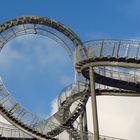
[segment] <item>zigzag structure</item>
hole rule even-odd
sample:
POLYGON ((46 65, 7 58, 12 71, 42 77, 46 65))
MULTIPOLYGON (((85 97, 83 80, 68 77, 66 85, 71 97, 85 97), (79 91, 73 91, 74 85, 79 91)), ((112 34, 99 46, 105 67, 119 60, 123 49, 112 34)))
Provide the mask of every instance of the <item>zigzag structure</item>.
POLYGON ((12 95, 6 88, 4 84, 0 78, 0 113, 10 124, 6 124, 2 122, 0 124, 0 139, 6 140, 8 139, 29 140, 55 140, 59 139, 59 135, 64 132, 67 132, 69 136, 69 140, 123 140, 123 139, 106 136, 99 135, 97 108, 96 105, 96 96, 139 96, 140 86, 140 78, 139 74, 140 60, 140 42, 135 40, 94 40, 83 43, 80 39, 72 30, 60 23, 56 21, 46 17, 30 16, 25 16, 21 17, 18 17, 4 22, 0 24, 0 50, 11 40, 19 36, 30 34, 37 34, 45 36, 50 38, 60 44, 65 49, 68 54, 72 59, 74 63, 75 69, 75 81, 69 86, 62 90, 58 97, 58 111, 53 115, 47 119, 38 117, 23 107, 12 95), (94 134, 88 131, 87 123, 86 110, 86 104, 90 96, 92 100, 92 105, 91 109, 93 112, 93 118, 94 134))

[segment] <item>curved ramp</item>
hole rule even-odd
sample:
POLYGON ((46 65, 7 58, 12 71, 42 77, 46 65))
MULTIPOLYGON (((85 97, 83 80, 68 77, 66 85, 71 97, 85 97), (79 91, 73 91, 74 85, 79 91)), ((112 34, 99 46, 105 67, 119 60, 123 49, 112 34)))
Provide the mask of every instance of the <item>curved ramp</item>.
POLYGON ((82 55, 80 51, 77 47, 75 54, 75 68, 80 72, 87 78, 89 79, 89 66, 94 67, 95 82, 105 85, 134 91, 139 92, 140 90, 140 76, 136 74, 140 73, 139 69, 140 67, 139 63, 140 61, 140 46, 139 41, 127 40, 97 40, 93 41, 90 41, 85 43, 85 44, 87 51, 88 56, 87 58, 83 57, 83 53, 82 55), (120 72, 121 68, 125 68, 125 72, 120 72), (112 70, 108 69, 108 67, 113 67, 114 69, 112 70), (132 70, 133 72, 135 67, 135 73, 131 74, 132 70))

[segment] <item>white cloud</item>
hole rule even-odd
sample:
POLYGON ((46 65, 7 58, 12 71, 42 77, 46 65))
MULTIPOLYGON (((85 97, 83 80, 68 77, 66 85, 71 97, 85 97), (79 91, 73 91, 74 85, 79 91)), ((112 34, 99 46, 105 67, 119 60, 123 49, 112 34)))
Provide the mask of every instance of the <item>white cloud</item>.
MULTIPOLYGON (((65 75, 63 76, 62 76, 61 80, 61 84, 64 85, 68 85, 72 83, 73 83, 73 78, 70 76, 65 75)), ((65 88, 65 87, 64 86, 64 88, 65 88)))
POLYGON ((33 70, 36 65, 43 67, 48 67, 49 69, 53 68, 57 66, 61 68, 62 67, 67 67, 70 61, 69 57, 66 51, 55 42, 45 37, 39 37, 38 35, 38 38, 34 36, 25 36, 23 37, 19 37, 11 41, 7 44, 4 47, 1 52, 0 57, 0 65, 4 68, 9 71, 13 64, 21 62, 19 63, 22 63, 28 65, 28 69, 32 68, 33 70))
POLYGON ((10 68, 12 63, 10 62, 13 62, 17 60, 17 59, 21 59, 21 58, 20 54, 16 51, 12 50, 12 48, 8 46, 4 48, 4 52, 3 49, 0 54, 0 63, 1 69, 5 70, 9 70, 9 68, 10 68))
POLYGON ((58 97, 56 97, 51 103, 51 111, 50 115, 52 115, 58 111, 58 103, 57 105, 58 101, 57 103, 58 97))

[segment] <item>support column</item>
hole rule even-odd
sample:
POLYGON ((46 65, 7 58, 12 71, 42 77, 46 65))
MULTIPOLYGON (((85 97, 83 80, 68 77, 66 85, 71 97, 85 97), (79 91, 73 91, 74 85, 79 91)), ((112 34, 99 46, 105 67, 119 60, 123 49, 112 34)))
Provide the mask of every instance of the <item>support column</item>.
POLYGON ((93 138, 94 136, 93 140, 99 140, 99 133, 98 122, 97 107, 96 98, 95 87, 94 76, 93 71, 94 73, 93 67, 90 66, 89 69, 89 73, 90 83, 91 97, 92 112, 93 120, 94 131, 94 135, 93 138))
POLYGON ((69 136, 69 140, 72 140, 72 137, 70 133, 69 136))
POLYGON ((87 118, 86 106, 84 107, 83 118, 83 128, 84 126, 83 130, 84 128, 84 132, 85 136, 84 134, 84 140, 88 140, 88 131, 87 118))
POLYGON ((83 115, 81 114, 79 118, 80 128, 80 134, 81 140, 84 140, 83 127, 83 115))

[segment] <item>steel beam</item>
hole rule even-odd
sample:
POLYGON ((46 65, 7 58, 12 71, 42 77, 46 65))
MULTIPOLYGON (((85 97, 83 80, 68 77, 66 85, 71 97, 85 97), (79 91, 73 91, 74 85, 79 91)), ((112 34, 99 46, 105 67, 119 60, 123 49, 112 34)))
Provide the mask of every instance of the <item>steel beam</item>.
POLYGON ((79 118, 80 126, 80 134, 81 140, 85 140, 84 139, 83 126, 83 115, 81 114, 79 118))
POLYGON ((93 71, 94 73, 93 67, 89 67, 89 73, 90 79, 90 83, 91 97, 92 110, 93 122, 94 131, 93 140, 99 140, 99 131, 98 122, 97 107, 96 99, 95 88, 94 76, 93 71))
POLYGON ((72 137, 70 133, 69 136, 69 140, 72 140, 72 137))
POLYGON ((93 67, 104 66, 111 66, 118 67, 133 68, 140 68, 140 65, 137 63, 128 62, 130 63, 126 62, 122 62, 112 61, 102 61, 100 62, 91 62, 86 64, 80 67, 82 68, 78 69, 82 72, 85 68, 93 67))
POLYGON ((86 106, 84 107, 83 118, 83 122, 84 136, 84 140, 88 140, 88 131, 87 118, 86 106))

